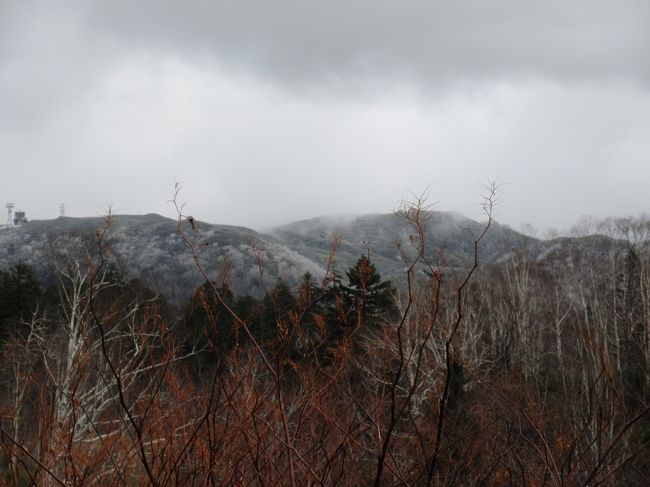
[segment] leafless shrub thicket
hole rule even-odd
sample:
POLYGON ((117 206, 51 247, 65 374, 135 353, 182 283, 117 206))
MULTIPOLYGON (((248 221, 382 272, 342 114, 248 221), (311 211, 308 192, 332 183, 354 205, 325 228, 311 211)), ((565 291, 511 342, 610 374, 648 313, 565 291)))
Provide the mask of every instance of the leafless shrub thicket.
POLYGON ((402 205, 397 212, 409 231, 400 248, 407 271, 393 313, 366 315, 364 305, 370 303, 370 269, 361 269, 354 302, 334 292, 336 240, 324 280, 301 287, 288 307, 264 279, 264 250, 255 249, 270 311, 267 333, 260 335, 250 316, 234 307, 224 285, 210 282, 200 257, 201 227, 178 206, 178 229, 207 284, 196 297, 205 309, 202 328, 190 346, 181 345, 177 328, 162 312, 160 298, 135 286, 117 285, 111 275, 110 250, 102 228, 80 258, 69 252, 53 252, 60 301, 57 314, 38 309, 6 339, 2 353, 1 476, 6 485, 334 485, 347 486, 370 485, 645 485, 650 478, 648 399, 650 380, 650 274, 649 223, 646 219, 602 221, 599 231, 625 241, 625 252, 614 240, 604 247, 594 238, 538 261, 527 248, 517 249, 506 263, 480 266, 480 242, 491 227, 496 188, 492 184, 485 195, 486 223, 482 233, 474 236, 475 264, 460 275, 439 268, 440 257, 425 253, 429 212, 422 198, 402 205), (224 315, 232 328, 226 332, 232 346, 222 346, 224 315), (188 365, 202 355, 201 369, 188 365))

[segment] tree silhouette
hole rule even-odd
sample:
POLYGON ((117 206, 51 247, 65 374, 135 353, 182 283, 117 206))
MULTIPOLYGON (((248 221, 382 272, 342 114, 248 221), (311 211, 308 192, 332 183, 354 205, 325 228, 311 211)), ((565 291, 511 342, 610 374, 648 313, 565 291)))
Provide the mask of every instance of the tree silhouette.
POLYGON ((389 280, 383 281, 375 266, 370 260, 368 256, 364 254, 358 259, 357 263, 346 272, 348 282, 347 286, 337 281, 334 289, 339 295, 347 312, 348 317, 353 321, 360 319, 367 324, 376 324, 381 319, 389 319, 396 314, 395 295, 396 291, 389 280))
POLYGON ((10 268, 0 272, 0 340, 18 321, 28 319, 35 310, 41 300, 43 293, 40 285, 36 278, 33 269, 27 264, 20 262, 10 268))

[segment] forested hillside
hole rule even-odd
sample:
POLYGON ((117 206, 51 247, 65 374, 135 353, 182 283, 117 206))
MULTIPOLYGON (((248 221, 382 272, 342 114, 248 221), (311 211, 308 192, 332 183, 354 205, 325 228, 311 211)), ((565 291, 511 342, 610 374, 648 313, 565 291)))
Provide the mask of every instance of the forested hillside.
MULTIPOLYGON (((194 260, 178 234, 176 221, 154 214, 144 215, 111 215, 111 225, 106 229, 105 241, 110 244, 112 264, 127 278, 141 279, 175 305, 181 304, 201 282, 201 277, 196 271, 194 260)), ((279 277, 295 286, 306 271, 321 277, 324 273, 323 264, 311 261, 270 236, 242 227, 196 222, 200 242, 199 254, 211 279, 215 279, 226 269, 231 278, 233 290, 239 294, 262 294, 254 249, 263 249, 265 254, 265 270, 274 279, 279 277)), ((83 260, 96 230, 103 227, 106 218, 63 218, 31 222, 21 226, 0 230, 0 260, 8 264, 23 262, 33 267, 43 282, 51 283, 56 281, 51 263, 53 255, 64 252, 83 260)))
POLYGON ((177 223, 155 216, 59 221, 46 233, 36 223, 1 235, 0 308, 0 479, 7 485, 555 485, 646 485, 650 479, 650 219, 643 217, 597 221, 574 237, 545 241, 523 236, 492 221, 490 205, 483 225, 456 215, 433 213, 416 204, 406 204, 394 215, 376 215, 335 223, 320 218, 275 229, 273 238, 242 228, 209 225, 181 215, 177 223), (164 291, 174 281, 192 289, 164 291))

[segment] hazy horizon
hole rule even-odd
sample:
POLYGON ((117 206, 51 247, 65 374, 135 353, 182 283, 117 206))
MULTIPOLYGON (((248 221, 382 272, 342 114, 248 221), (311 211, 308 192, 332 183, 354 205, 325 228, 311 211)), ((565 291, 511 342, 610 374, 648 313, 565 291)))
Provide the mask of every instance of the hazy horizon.
POLYGON ((528 222, 541 231, 569 228, 585 214, 599 218, 648 212, 646 181, 650 180, 650 65, 646 61, 650 35, 650 3, 635 0, 529 4, 507 0, 492 2, 399 2, 353 0, 344 4, 288 2, 107 2, 70 0, 55 3, 6 0, 0 6, 0 202, 12 202, 31 219, 56 218, 63 202, 67 216, 102 215, 109 206, 117 213, 143 214, 153 212, 174 218, 169 201, 178 182, 189 214, 206 221, 264 228, 319 215, 388 213, 412 195, 429 191, 429 204, 476 219, 481 218, 480 185, 494 178, 503 189, 495 217, 515 229, 528 222))

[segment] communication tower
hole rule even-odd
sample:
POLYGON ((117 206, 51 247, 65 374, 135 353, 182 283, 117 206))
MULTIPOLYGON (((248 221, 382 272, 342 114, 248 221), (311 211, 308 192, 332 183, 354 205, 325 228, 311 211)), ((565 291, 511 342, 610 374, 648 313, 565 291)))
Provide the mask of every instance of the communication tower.
POLYGON ((15 205, 12 203, 7 203, 6 206, 8 212, 7 227, 8 229, 12 224, 12 212, 15 205))
POLYGON ((60 212, 60 217, 64 217, 65 215, 65 205, 62 203, 59 208, 60 212))

